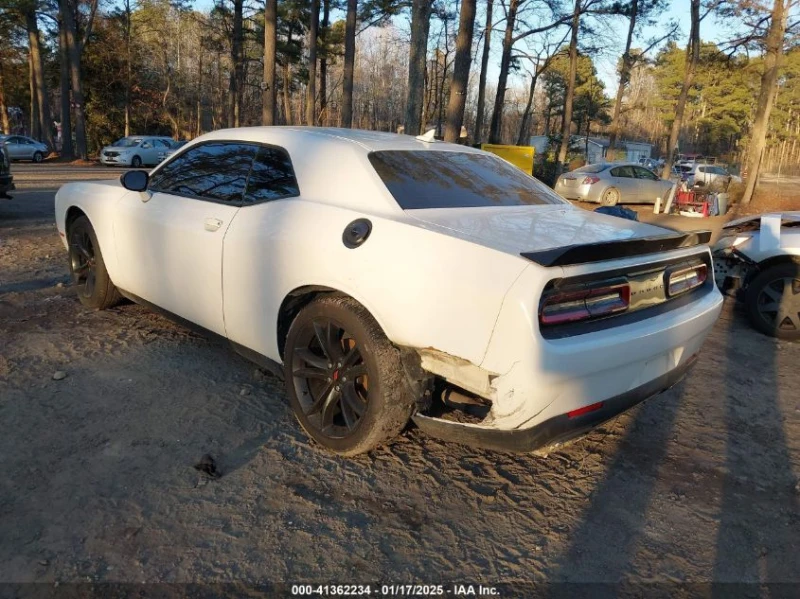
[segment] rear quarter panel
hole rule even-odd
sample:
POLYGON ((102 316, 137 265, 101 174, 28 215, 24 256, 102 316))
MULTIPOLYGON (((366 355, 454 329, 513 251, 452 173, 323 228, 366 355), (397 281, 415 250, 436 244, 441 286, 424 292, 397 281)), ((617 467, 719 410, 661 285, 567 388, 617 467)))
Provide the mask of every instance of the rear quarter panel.
POLYGON ((345 292, 366 307, 395 344, 420 348, 431 347, 479 365, 482 360, 506 292, 528 264, 524 259, 403 222, 401 217, 369 216, 373 229, 365 244, 355 249, 346 248, 341 237, 347 224, 365 215, 360 212, 296 198, 241 208, 226 234, 223 263, 223 286, 226 332, 230 339, 280 362, 276 325, 282 301, 294 290, 307 286, 323 286, 345 292))

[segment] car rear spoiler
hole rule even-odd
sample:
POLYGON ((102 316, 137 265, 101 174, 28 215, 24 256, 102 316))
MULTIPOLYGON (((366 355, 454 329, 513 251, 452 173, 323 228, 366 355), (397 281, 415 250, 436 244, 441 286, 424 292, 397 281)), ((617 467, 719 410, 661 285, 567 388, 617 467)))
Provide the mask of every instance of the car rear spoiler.
POLYGON ((605 261, 641 255, 652 254, 706 244, 711 240, 711 231, 695 231, 686 233, 678 232, 672 234, 649 237, 584 244, 578 244, 531 252, 522 252, 521 256, 546 267, 571 265, 605 261))

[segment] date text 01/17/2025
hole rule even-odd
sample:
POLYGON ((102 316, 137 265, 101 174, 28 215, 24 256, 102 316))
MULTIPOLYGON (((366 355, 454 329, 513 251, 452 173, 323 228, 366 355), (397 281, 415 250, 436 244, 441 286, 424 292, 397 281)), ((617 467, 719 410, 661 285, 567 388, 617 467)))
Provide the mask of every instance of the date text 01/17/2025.
POLYGON ((479 584, 458 584, 446 585, 439 584, 433 585, 421 584, 383 584, 379 585, 359 584, 327 584, 321 585, 305 584, 291 585, 291 595, 296 597, 309 596, 331 596, 346 597, 369 596, 373 595, 391 597, 431 597, 442 596, 469 597, 473 596, 496 597, 500 595, 496 587, 479 584))

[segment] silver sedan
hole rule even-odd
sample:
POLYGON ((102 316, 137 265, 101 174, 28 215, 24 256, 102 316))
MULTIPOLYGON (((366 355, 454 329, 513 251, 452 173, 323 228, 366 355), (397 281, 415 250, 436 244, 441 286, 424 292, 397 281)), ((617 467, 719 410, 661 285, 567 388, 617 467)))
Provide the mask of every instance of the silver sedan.
POLYGON ((28 137, 19 135, 6 135, 0 137, 0 143, 3 144, 11 160, 30 160, 34 162, 40 162, 48 155, 50 150, 47 145, 28 137))
POLYGON ((650 170, 635 163, 600 163, 581 167, 571 172, 561 175, 556 182, 555 191, 565 199, 598 203, 609 206, 624 203, 655 203, 657 198, 665 199, 674 182, 662 180, 650 170))

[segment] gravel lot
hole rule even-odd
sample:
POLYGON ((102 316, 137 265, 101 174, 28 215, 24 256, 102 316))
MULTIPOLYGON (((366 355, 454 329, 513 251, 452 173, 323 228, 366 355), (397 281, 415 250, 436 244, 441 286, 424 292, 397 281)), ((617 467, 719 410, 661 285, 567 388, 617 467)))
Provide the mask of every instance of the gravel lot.
POLYGON ((706 587, 668 586, 677 582, 800 582, 800 345, 773 341, 751 330, 740 313, 728 304, 696 367, 680 386, 605 425, 584 439, 545 458, 486 452, 437 441, 410 429, 391 447, 349 461, 322 453, 307 440, 288 410, 281 383, 224 347, 130 303, 104 313, 83 310, 69 284, 65 253, 52 220, 53 188, 71 178, 119 176, 109 169, 14 165, 21 189, 12 201, 0 200, 0 456, 0 581, 11 582, 406 582, 654 582, 668 595, 710 594, 706 587), (222 476, 210 481, 192 467, 207 452, 217 459, 222 476), (53 381, 56 370, 67 376, 53 381))

